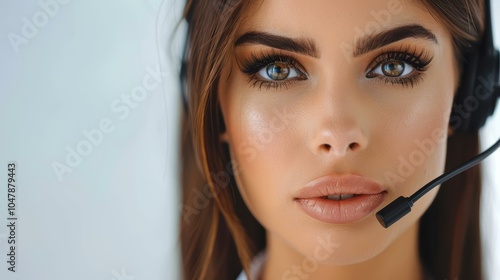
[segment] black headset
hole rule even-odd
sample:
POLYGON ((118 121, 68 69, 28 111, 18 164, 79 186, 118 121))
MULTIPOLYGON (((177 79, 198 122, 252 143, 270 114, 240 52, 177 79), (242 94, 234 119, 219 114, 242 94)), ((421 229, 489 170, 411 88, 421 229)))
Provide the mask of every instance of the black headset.
MULTIPOLYGON (((497 101, 500 97, 499 72, 499 51, 494 48, 492 30, 490 0, 485 0, 484 4, 485 12, 484 31, 482 40, 465 55, 464 69, 460 85, 454 100, 454 104, 450 118, 450 126, 454 131, 462 133, 472 132, 476 131, 484 125, 488 117, 493 114, 497 101)), ((376 213, 376 218, 383 227, 387 228, 409 213, 414 203, 423 196, 435 187, 478 164, 500 147, 500 138, 496 143, 483 152, 468 161, 436 178, 408 197, 401 196, 376 213)))
POLYGON ((493 114, 497 100, 500 96, 499 73, 499 51, 495 49, 493 40, 490 1, 486 0, 484 1, 485 10, 484 31, 482 40, 468 53, 465 56, 465 60, 463 66, 463 71, 460 85, 455 98, 450 119, 450 126, 454 131, 461 132, 472 132, 476 131, 484 125, 488 117, 493 114))

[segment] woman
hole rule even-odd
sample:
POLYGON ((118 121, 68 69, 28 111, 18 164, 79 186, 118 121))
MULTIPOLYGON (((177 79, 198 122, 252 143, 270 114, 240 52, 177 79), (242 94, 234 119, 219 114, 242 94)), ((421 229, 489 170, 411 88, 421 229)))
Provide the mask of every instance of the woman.
POLYGON ((235 279, 239 274, 242 279, 311 279, 482 279, 479 227, 480 172, 476 167, 453 179, 422 198, 409 215, 388 229, 381 228, 375 217, 377 211, 399 196, 408 196, 447 169, 463 162, 478 153, 478 133, 458 133, 449 120, 463 67, 463 57, 481 37, 483 26, 483 2, 478 0, 444 1, 399 1, 395 0, 349 1, 235 1, 197 0, 186 3, 185 17, 189 23, 187 62, 188 113, 184 121, 183 172, 183 199, 181 223, 181 239, 184 279, 235 279))

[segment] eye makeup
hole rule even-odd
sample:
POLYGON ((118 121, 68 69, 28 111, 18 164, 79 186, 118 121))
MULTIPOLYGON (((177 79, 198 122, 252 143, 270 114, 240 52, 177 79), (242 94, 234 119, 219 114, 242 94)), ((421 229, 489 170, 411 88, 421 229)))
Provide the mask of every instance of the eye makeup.
MULTIPOLYGON (((242 58, 238 63, 241 71, 248 76, 250 87, 258 87, 259 91, 264 87, 265 90, 275 89, 276 90, 287 89, 295 83, 309 78, 306 69, 291 55, 285 54, 281 51, 274 49, 269 49, 251 53, 249 58, 242 58), (280 71, 281 69, 285 73, 277 73, 272 71, 280 71), (287 73, 295 73, 292 77, 287 73), (280 79, 274 79, 274 77, 280 77, 280 79)), ((377 79, 382 82, 393 85, 399 85, 403 87, 413 87, 422 81, 424 72, 426 71, 433 58, 429 53, 424 50, 418 51, 416 47, 406 46, 402 46, 395 49, 387 48, 381 51, 372 61, 367 68, 366 79, 377 79), (383 66, 390 66, 385 68, 391 69, 394 66, 398 66, 400 70, 405 70, 400 75, 385 75, 384 71, 376 71, 383 66), (404 75, 401 75, 409 69, 411 72, 404 75)))
POLYGON ((389 83, 392 85, 400 85, 404 87, 413 87, 422 81, 424 72, 426 71, 433 58, 429 53, 424 50, 419 51, 415 48, 408 46, 403 46, 396 50, 386 50, 380 51, 380 54, 372 61, 368 67, 368 72, 365 77, 368 78, 377 78, 385 83, 389 83), (384 73, 374 73, 378 68, 389 63, 402 63, 404 69, 407 65, 414 69, 409 74, 397 76, 380 75, 384 73))
POLYGON ((264 85, 266 90, 273 89, 279 90, 284 87, 286 89, 295 82, 302 80, 306 80, 307 78, 306 70, 296 59, 289 55, 283 54, 282 52, 273 49, 266 51, 262 50, 259 54, 252 53, 249 59, 243 59, 239 64, 240 70, 249 77, 249 82, 252 87, 257 87, 260 91, 264 85), (268 66, 285 65, 289 68, 287 70, 289 73, 292 68, 297 74, 295 77, 291 78, 286 77, 280 80, 274 80, 271 78, 264 77, 260 74, 261 70, 265 70, 268 66))

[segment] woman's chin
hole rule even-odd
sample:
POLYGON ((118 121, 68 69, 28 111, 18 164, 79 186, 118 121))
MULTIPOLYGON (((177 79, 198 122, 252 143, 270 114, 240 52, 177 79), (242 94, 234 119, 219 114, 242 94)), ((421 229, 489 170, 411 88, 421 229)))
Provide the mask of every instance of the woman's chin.
POLYGON ((337 266, 345 266, 359 264, 370 260, 382 253, 390 242, 386 241, 367 240, 363 240, 352 238, 348 241, 336 239, 331 235, 326 234, 316 239, 316 245, 312 248, 307 248, 306 252, 304 252, 305 258, 316 261, 318 265, 337 266))

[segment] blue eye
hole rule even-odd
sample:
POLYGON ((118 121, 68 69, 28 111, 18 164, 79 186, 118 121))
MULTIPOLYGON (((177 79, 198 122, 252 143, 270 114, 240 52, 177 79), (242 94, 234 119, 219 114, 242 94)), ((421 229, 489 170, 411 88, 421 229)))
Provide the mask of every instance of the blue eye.
POLYGON ((389 77, 403 77, 407 76, 412 73, 415 69, 415 68, 408 64, 404 62, 396 60, 390 60, 392 61, 385 62, 381 64, 371 71, 370 73, 375 74, 381 75, 389 77))
POLYGON ((413 86, 422 80, 423 71, 425 72, 433 57, 428 55, 424 51, 417 53, 415 49, 410 53, 408 48, 393 52, 387 52, 380 55, 371 63, 370 69, 366 75, 366 78, 376 78, 386 83, 389 83, 393 85, 398 84, 404 86, 413 86))
POLYGON ((273 88, 277 90, 283 87, 288 88, 288 86, 295 82, 302 80, 306 80, 307 78, 306 72, 299 62, 292 57, 273 51, 268 52, 263 52, 259 55, 253 54, 250 59, 243 60, 240 66, 241 71, 249 76, 249 81, 253 87, 258 86, 259 90, 261 90, 263 85, 267 89, 273 88))
POLYGON ((264 68, 261 69, 258 73, 263 79, 273 81, 277 81, 284 80, 288 78, 294 78, 299 76, 295 68, 292 67, 286 63, 279 62, 275 62, 270 64, 264 68))

